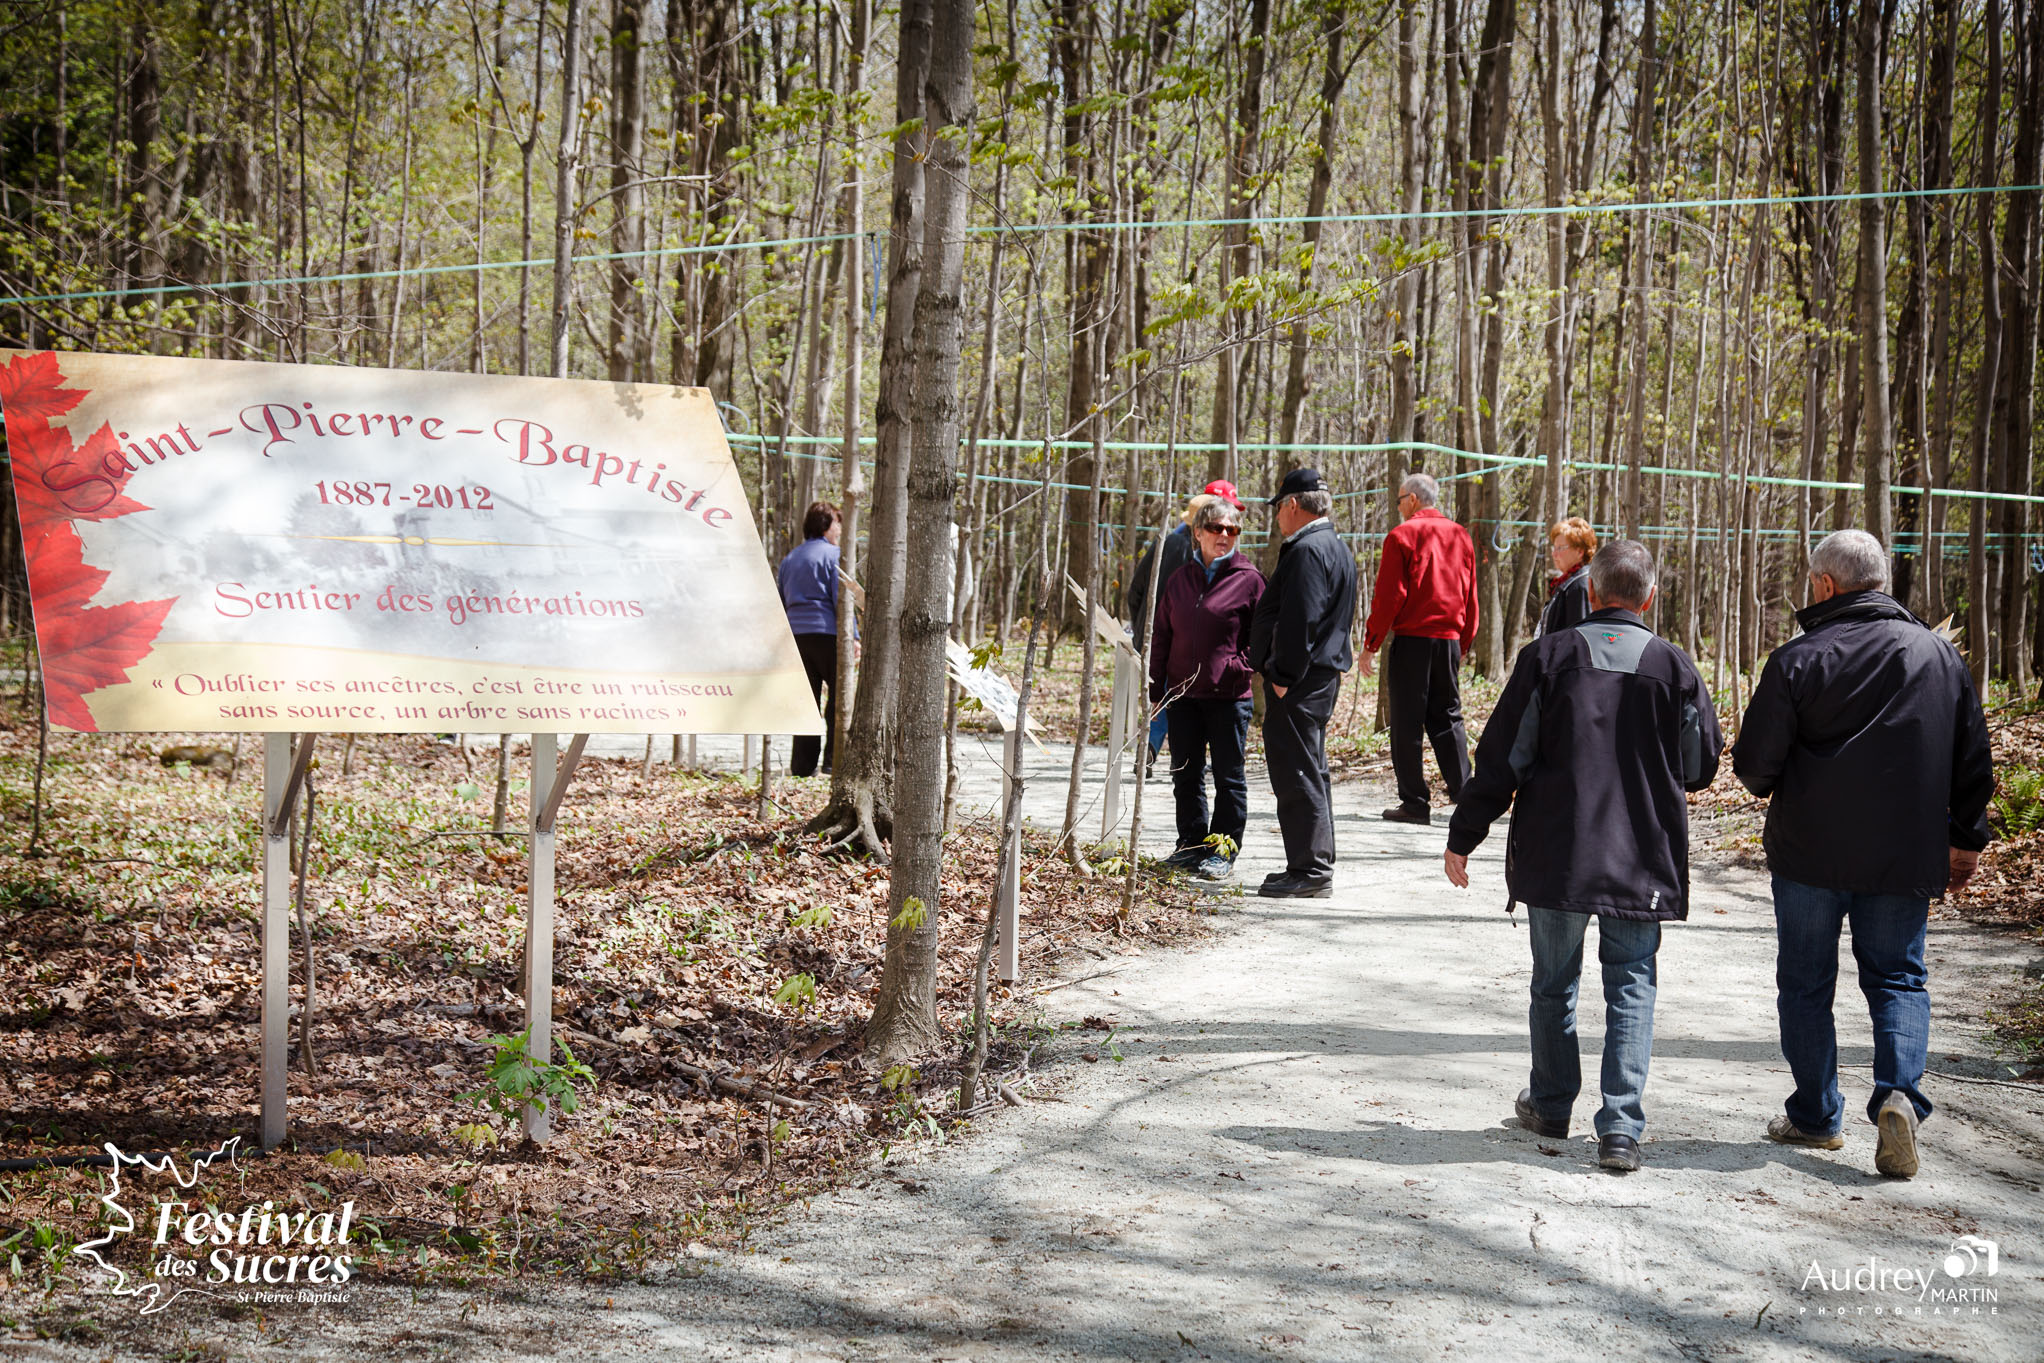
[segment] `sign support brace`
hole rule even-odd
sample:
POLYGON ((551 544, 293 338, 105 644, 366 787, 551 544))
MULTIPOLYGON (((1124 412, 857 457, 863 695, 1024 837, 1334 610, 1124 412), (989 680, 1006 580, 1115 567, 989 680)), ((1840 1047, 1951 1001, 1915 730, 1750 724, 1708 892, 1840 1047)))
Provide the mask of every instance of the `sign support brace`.
MULTIPOLYGON (((558 735, 534 733, 531 738, 529 902, 525 949, 526 1054, 535 1065, 550 1063, 555 893, 555 820, 569 782, 585 748, 589 735, 575 734, 557 767, 558 735)), ((523 1135, 535 1143, 544 1144, 550 1136, 550 1112, 544 1104, 529 1104, 520 1112, 523 1135)))
POLYGON ((285 1139, 288 1083, 289 947, 291 887, 290 830, 294 808, 309 767, 317 734, 299 735, 294 755, 291 733, 265 733, 264 750, 261 951, 261 1034, 262 1064, 259 1145, 267 1152, 285 1139))

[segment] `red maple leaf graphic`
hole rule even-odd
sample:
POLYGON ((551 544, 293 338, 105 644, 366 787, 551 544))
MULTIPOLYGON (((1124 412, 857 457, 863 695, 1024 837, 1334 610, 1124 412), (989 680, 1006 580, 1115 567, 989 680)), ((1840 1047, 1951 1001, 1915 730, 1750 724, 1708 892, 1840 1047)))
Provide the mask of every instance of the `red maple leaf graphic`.
POLYGON ((46 424, 70 411, 85 395, 84 390, 64 389, 56 353, 44 351, 28 354, 0 369, 0 408, 9 420, 32 419, 46 424))
POLYGON ((148 655, 167 614, 178 598, 94 606, 86 604, 107 579, 108 573, 83 562, 83 543, 70 524, 50 525, 24 538, 45 694, 51 723, 78 731, 97 732, 97 726, 83 698, 86 693, 127 681, 127 670, 148 655))
POLYGON ((5 417, 19 513, 24 531, 49 521, 105 520, 149 508, 125 496, 124 489, 133 471, 108 425, 101 425, 78 447, 67 431, 50 423, 76 406, 86 392, 65 387, 55 353, 37 351, 0 368, 0 415, 5 417))
POLYGON ((110 574, 85 562, 75 521, 103 521, 149 508, 124 495, 132 469, 107 425, 100 426, 80 446, 52 422, 73 410, 87 392, 66 387, 57 354, 37 351, 0 367, 0 418, 4 416, 50 721, 64 727, 93 733, 98 728, 83 698, 86 693, 127 681, 128 669, 147 656, 175 599, 90 605, 110 574))

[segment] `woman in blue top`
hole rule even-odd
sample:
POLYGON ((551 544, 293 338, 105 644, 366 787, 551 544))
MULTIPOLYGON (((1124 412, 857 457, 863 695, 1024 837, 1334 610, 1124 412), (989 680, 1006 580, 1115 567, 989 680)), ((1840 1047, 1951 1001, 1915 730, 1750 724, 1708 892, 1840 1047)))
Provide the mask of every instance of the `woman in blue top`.
POLYGON ((793 741, 790 771, 793 776, 806 777, 817 773, 820 752, 822 772, 831 772, 834 753, 837 647, 837 606, 842 522, 838 507, 819 500, 808 507, 803 522, 805 541, 782 560, 777 573, 778 590, 814 695, 826 720, 826 736, 796 736, 793 741), (831 694, 827 704, 822 701, 826 686, 831 694))

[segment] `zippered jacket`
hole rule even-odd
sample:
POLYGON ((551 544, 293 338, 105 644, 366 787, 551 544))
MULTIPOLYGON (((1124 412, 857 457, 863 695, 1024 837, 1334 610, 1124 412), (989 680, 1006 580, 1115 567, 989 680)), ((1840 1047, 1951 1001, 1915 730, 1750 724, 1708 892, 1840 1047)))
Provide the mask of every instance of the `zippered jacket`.
POLYGON ((1990 840, 1985 814, 1994 790, 1993 760, 1982 709, 1966 667, 1956 650, 1885 593, 1869 590, 1841 594, 1797 613, 1804 632, 1771 653, 1747 707, 1733 756, 1734 773, 1754 795, 1770 799, 1763 840, 1769 871, 1816 888, 1855 893, 1936 897, 1945 893, 1950 849, 1979 850, 1990 840))
POLYGON ((1448 849, 1464 857, 1483 841, 1491 823, 1512 808, 1506 856, 1506 880, 1513 903, 1641 921, 1686 919, 1689 899, 1687 792, 1706 788, 1716 776, 1723 740, 1706 686, 1687 654, 1658 636, 1632 611, 1614 607, 1593 612, 1579 625, 1540 637, 1523 648, 1483 734, 1449 829, 1448 849))
POLYGON ((1237 552, 1217 562, 1211 583, 1196 555, 1160 586, 1152 649, 1150 697, 1153 703, 1166 699, 1248 699, 1251 694, 1251 668, 1248 657, 1251 622, 1266 589, 1266 579, 1245 554, 1237 552))
POLYGON ((1551 634, 1578 624, 1590 614, 1588 599, 1588 566, 1579 565, 1570 572, 1556 579, 1550 585, 1548 598, 1538 623, 1537 635, 1551 634))
POLYGON ((1301 684, 1316 667, 1345 673, 1354 663, 1350 640, 1357 599, 1357 564, 1330 521, 1324 519, 1309 524, 1283 544, 1253 624, 1249 657, 1250 667, 1271 682, 1287 688, 1301 684))
POLYGON ((1365 649, 1375 653, 1390 632, 1405 637, 1459 640, 1465 658, 1471 653, 1479 623, 1474 548, 1468 529, 1429 506, 1392 528, 1386 536, 1365 631, 1365 649))
MULTIPOLYGON (((1134 647, 1140 653, 1144 645, 1152 612, 1147 609, 1154 556, 1159 552, 1159 541, 1153 540, 1145 545, 1132 568, 1125 597, 1129 619, 1132 625, 1134 647)), ((1189 526, 1182 522, 1161 538, 1162 563, 1157 572, 1159 595, 1184 564, 1197 556, 1189 526)))

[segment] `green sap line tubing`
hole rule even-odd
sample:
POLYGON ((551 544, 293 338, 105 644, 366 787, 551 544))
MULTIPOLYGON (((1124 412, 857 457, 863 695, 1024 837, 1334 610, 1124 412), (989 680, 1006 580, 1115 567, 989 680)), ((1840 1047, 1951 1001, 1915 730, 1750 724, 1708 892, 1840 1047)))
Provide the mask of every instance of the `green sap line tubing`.
MULTIPOLYGON (((1348 453, 1379 453, 1402 449, 1487 461, 1502 472, 1521 467, 1546 467, 1546 459, 1470 451, 1435 443, 1416 442, 1318 443, 1237 442, 1237 452, 1348 453)), ((977 442, 984 447, 1002 448, 1128 451, 1203 453, 1227 449, 1225 443, 1134 441, 1038 440, 988 437, 977 442)), ((1863 492, 1863 484, 1751 474, 1742 481, 1773 486, 1863 492)), ((1928 495, 1950 499, 2044 503, 2044 495, 1997 493, 1954 488, 1932 488, 1928 495)), ((843 446, 843 438, 822 436, 775 437, 748 433, 727 433, 727 441, 759 445, 780 443, 843 446)), ((1680 477, 1712 481, 1742 477, 1717 470, 1683 469, 1644 465, 1637 470, 1643 475, 1680 477)), ((1565 470, 1622 471, 1631 467, 1614 461, 1563 461, 1565 470)), ((1044 480, 980 474, 979 479, 1005 485, 1044 487, 1044 480)), ((841 456, 788 451, 788 457, 839 463, 841 456)), ((1052 481, 1047 485, 1054 490, 1091 491, 1090 485, 1052 481)), ((1925 496, 1922 487, 1893 485, 1891 495, 1925 496)), ((1335 501, 1374 495, 1378 488, 1333 494, 1335 501)), ((1128 495, 1125 488, 1102 486, 1101 495, 1128 495)), ((1485 469, 1449 475, 1448 480, 1481 476, 1485 469)), ((1173 493, 1150 489, 1137 495, 1167 497, 1173 493)), ((861 446, 874 446, 877 437, 862 436, 861 446)))
MULTIPOLYGON (((1490 209, 1400 211, 1338 214, 985 225, 966 228, 968 236, 1016 236, 1068 232, 1114 232, 1202 227, 1263 226, 1449 220, 1463 218, 1531 218, 1560 215, 1609 215, 1625 213, 1914 199, 2005 193, 2033 193, 2044 189, 2044 185, 1997 185, 1827 194, 1709 198, 1658 201, 1519 206, 1490 209)), ((216 292, 307 284, 338 283, 553 266, 556 260, 552 257, 413 267, 407 269, 290 276, 200 284, 179 284, 1 297, 0 305, 216 292)), ((575 255, 572 263, 585 264, 826 244, 883 236, 881 228, 868 230, 575 255)))

